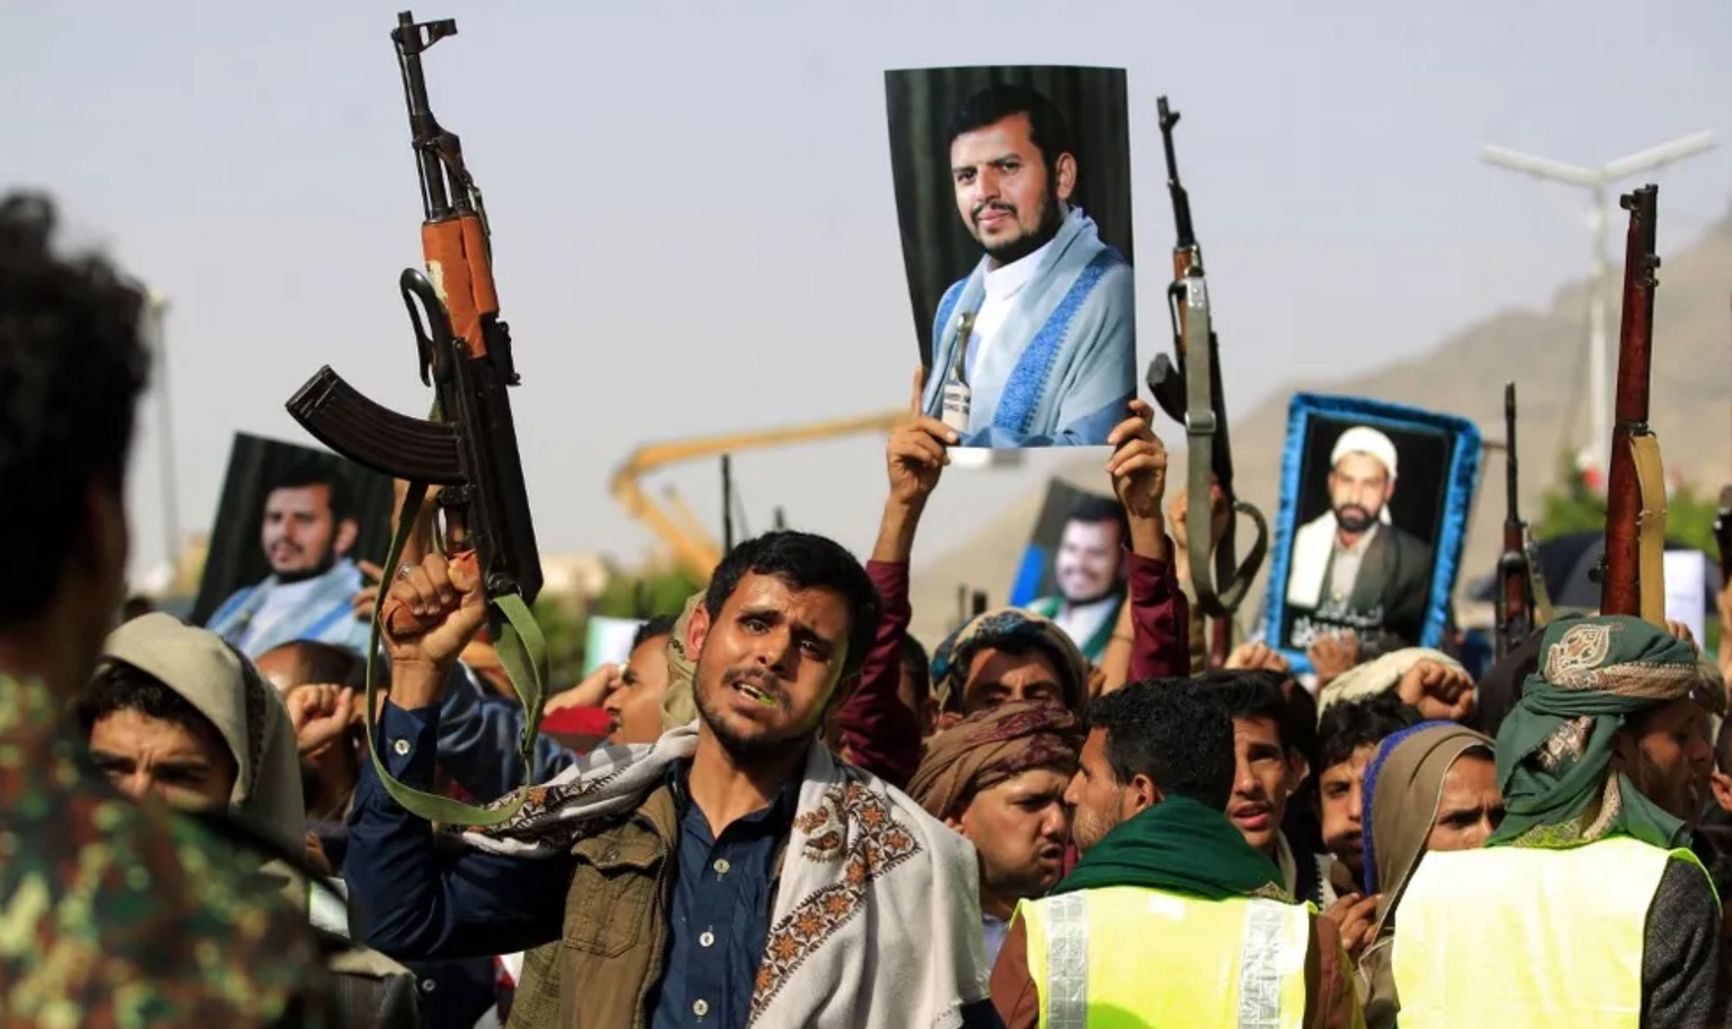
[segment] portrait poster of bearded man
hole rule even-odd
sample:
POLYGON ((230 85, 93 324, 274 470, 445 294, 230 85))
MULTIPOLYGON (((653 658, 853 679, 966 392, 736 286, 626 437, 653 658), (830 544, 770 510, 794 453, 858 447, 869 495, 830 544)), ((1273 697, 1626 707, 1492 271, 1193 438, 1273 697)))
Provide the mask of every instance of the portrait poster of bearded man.
POLYGON ((1123 509, 1116 498, 1079 489, 1057 478, 1049 481, 1047 493, 1009 593, 1009 605, 1025 608, 1053 621, 1067 634, 1089 661, 1099 663, 1114 630, 1126 594, 1128 570, 1125 555, 1129 542, 1129 528, 1123 509))
POLYGON ((284 642, 308 638, 364 651, 368 637, 366 624, 354 617, 350 601, 366 583, 360 562, 382 562, 388 549, 393 496, 390 479, 324 451, 237 432, 231 451, 196 600, 188 618, 189 624, 208 627, 251 657, 284 642))
POLYGON ((1474 423, 1462 418, 1364 398, 1297 394, 1290 405, 1264 631, 1301 671, 1308 668, 1305 649, 1322 634, 1353 634, 1362 660, 1408 646, 1440 646, 1460 560, 1467 520, 1480 467, 1482 439, 1474 423))
POLYGON ((1136 370, 1127 95, 1123 69, 1011 66, 887 71, 886 91, 897 213, 921 365, 926 368, 922 404, 927 415, 950 418, 966 447, 1103 446, 1136 390, 1136 370))

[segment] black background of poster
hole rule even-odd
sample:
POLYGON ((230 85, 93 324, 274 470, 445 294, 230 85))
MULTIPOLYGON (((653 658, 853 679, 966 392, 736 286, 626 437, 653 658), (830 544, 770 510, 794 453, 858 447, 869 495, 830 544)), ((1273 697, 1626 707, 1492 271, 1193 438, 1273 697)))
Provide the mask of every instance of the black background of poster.
POLYGON ((189 624, 203 626, 223 600, 236 590, 258 582, 271 573, 260 539, 266 485, 288 465, 305 459, 320 462, 344 477, 350 485, 360 530, 356 543, 347 556, 382 563, 388 551, 393 494, 391 479, 328 452, 237 432, 233 444, 219 501, 197 598, 188 619, 189 624))
POLYGON ((945 290, 972 270, 983 254, 979 244, 968 232, 957 209, 945 133, 952 111, 972 94, 995 83, 1024 84, 1042 93, 1066 116, 1077 145, 1078 186, 1072 200, 1097 223, 1102 241, 1114 247, 1133 266, 1129 130, 1125 71, 1121 69, 1056 66, 989 66, 981 67, 893 70, 885 72, 892 169, 905 267, 922 365, 930 365, 930 337, 933 318, 945 290))

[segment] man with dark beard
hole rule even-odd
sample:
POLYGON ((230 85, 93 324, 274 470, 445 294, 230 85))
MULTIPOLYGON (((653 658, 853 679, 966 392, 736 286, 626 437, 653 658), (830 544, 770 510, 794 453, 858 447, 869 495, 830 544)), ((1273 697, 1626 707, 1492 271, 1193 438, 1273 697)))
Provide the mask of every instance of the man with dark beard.
POLYGON ((975 93, 954 112, 948 125, 949 170, 962 223, 986 253, 970 275, 949 287, 939 303, 932 331, 932 372, 925 381, 924 411, 940 417, 947 383, 959 378, 970 390, 969 415, 960 446, 1102 445, 1135 392, 1133 271, 1123 255, 1100 239, 1096 224, 1075 203, 1080 181, 1077 148, 1062 113, 1045 97, 1026 86, 999 84, 975 93))
POLYGON ((1294 536, 1286 602, 1296 615, 1291 646, 1303 650, 1320 630, 1348 628, 1358 635, 1362 660, 1418 642, 1428 604, 1427 588, 1433 564, 1433 549, 1424 541, 1391 523, 1388 506, 1395 493, 1399 465, 1396 447, 1385 433, 1362 424, 1343 431, 1331 450, 1328 489, 1331 509, 1299 528, 1294 536))
POLYGON ((273 478, 265 499, 261 527, 261 544, 272 571, 261 583, 236 591, 220 605, 206 626, 253 659, 281 644, 298 640, 313 640, 365 651, 370 625, 353 617, 352 600, 363 584, 361 572, 348 555, 360 533, 347 483, 333 470, 308 461, 293 464, 273 478))
POLYGON ((1125 555, 1130 539, 1129 522, 1119 502, 1108 498, 1088 497, 1077 505, 1063 526, 1054 565, 1058 594, 1037 598, 1028 605, 1030 610, 1055 622, 1074 642, 1088 661, 1099 665, 1115 629, 1125 597, 1127 562, 1125 555))
MULTIPOLYGON (((426 821, 408 814, 389 797, 371 763, 362 768, 346 871, 370 943, 403 959, 505 953, 562 940, 556 959, 537 964, 514 997, 513 1026, 864 1027, 994 1024, 986 990, 976 860, 968 843, 876 777, 838 762, 818 738, 827 713, 855 686, 880 618, 878 595, 860 563, 833 541, 804 533, 773 532, 738 545, 722 562, 684 629, 685 652, 694 655, 697 720, 646 746, 602 748, 523 798, 522 807, 504 823, 462 836, 472 850, 441 853, 426 821)), ((392 583, 392 599, 432 626, 417 637, 388 637, 394 680, 373 748, 387 771, 413 788, 431 784, 441 690, 458 652, 484 621, 485 597, 475 574, 432 554, 392 583)))

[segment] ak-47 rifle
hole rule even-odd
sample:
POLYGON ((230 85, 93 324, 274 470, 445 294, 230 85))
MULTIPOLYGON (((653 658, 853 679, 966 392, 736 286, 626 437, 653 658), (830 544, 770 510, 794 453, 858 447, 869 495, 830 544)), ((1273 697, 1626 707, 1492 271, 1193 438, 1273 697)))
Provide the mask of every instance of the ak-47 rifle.
MULTIPOLYGON (((526 749, 539 719, 546 647, 527 609, 541 588, 542 576, 507 390, 518 383, 507 324, 501 320, 491 265, 490 234, 481 194, 466 167, 458 137, 442 128, 431 113, 421 62, 422 52, 458 30, 454 19, 418 23, 405 11, 391 34, 403 80, 424 211, 421 234, 426 273, 406 268, 398 285, 414 329, 421 377, 436 392, 432 418, 407 417, 366 398, 326 365, 286 403, 290 414, 312 435, 341 455, 410 484, 386 570, 395 570, 428 485, 442 486, 436 499, 444 524, 439 542, 445 555, 480 575, 487 594, 494 641, 529 714, 526 749)), ((430 818, 451 823, 491 824, 516 805, 485 811, 408 789, 379 767, 383 782, 400 801, 430 818)), ((382 589, 374 623, 401 637, 425 630, 423 624, 405 605, 384 603, 388 590, 382 589)), ((371 676, 376 641, 369 655, 368 718, 372 717, 371 676)))
POLYGON ((1718 551, 1720 575, 1720 584, 1723 590, 1732 580, 1732 485, 1726 485, 1720 493, 1713 529, 1718 551))
POLYGON ((1665 624, 1663 555, 1665 535, 1666 503, 1663 469, 1658 441, 1649 425, 1652 322, 1659 257, 1655 254, 1657 186, 1649 184, 1619 198, 1621 206, 1629 212, 1624 274, 1614 426, 1608 480, 1605 557, 1602 572, 1601 613, 1638 616, 1662 628, 1665 624))
POLYGON ((1495 657, 1500 660, 1518 646, 1546 621, 1545 612, 1549 606, 1543 579, 1540 575, 1528 525, 1520 516, 1518 502, 1519 473, 1517 439, 1517 404, 1515 383, 1506 383, 1505 398, 1506 443, 1506 487, 1507 503, 1502 552, 1498 564, 1498 587, 1496 603, 1495 657))
POLYGON ((1200 247, 1193 228, 1188 194, 1179 179, 1172 130, 1181 117, 1162 95, 1157 103, 1177 238, 1173 251, 1174 279, 1167 293, 1177 362, 1159 354, 1148 371, 1148 385, 1162 408, 1187 430, 1187 556, 1199 606, 1214 622, 1209 658, 1212 666, 1223 664, 1231 644, 1231 620, 1257 573, 1267 549, 1267 524, 1259 509, 1235 497, 1227 419, 1209 296, 1200 247), (1251 518, 1257 536, 1242 565, 1235 562, 1235 512, 1251 518), (1222 491, 1231 512, 1219 537, 1214 534, 1212 494, 1215 487, 1222 491))

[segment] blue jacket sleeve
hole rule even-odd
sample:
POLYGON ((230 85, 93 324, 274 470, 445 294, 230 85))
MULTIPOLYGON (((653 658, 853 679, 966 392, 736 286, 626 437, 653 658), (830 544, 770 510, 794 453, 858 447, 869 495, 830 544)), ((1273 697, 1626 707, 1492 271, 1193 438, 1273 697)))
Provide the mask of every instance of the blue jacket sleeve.
MULTIPOLYGON (((439 714, 438 744, 439 762, 463 788, 482 803, 497 799, 524 781, 520 743, 526 717, 521 705, 488 700, 485 690, 461 663, 453 668, 439 714)), ((532 782, 544 782, 575 761, 576 755, 540 734, 536 736, 532 782)))
MULTIPOLYGON (((349 826, 349 841, 343 871, 354 902, 355 935, 369 945, 402 961, 515 953, 559 938, 563 920, 563 899, 573 870, 569 855, 548 859, 495 855, 456 845, 454 840, 436 839, 429 822, 407 812, 385 791, 370 760, 363 760, 349 826)), ((433 707, 405 711, 386 701, 373 744, 389 772, 407 786, 431 790, 440 717, 433 707)))

